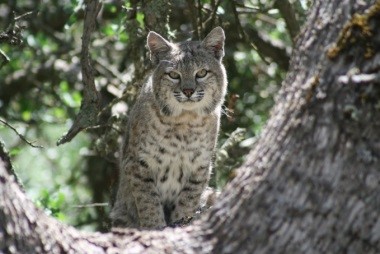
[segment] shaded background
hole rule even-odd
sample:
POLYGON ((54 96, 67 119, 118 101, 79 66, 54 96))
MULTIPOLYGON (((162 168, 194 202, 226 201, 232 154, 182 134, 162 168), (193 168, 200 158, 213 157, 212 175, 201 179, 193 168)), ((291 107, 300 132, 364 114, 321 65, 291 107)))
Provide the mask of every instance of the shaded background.
POLYGON ((80 54, 85 1, 65 0, 58 1, 10 0, 0 2, 0 141, 4 142, 12 157, 16 172, 30 197, 48 213, 67 223, 86 230, 107 230, 108 224, 109 201, 117 174, 115 159, 117 155, 117 140, 125 129, 125 124, 128 120, 127 113, 145 76, 151 69, 145 44, 146 35, 151 29, 171 40, 201 39, 215 26, 222 26, 226 34, 225 56, 224 61, 227 70, 229 85, 215 165, 216 169, 211 184, 221 189, 226 182, 233 177, 233 170, 243 161, 246 148, 252 144, 266 121, 276 93, 288 68, 293 44, 305 18, 310 2, 306 0, 279 0, 275 1, 243 0, 180 0, 164 1, 156 0, 104 1, 97 22, 97 30, 92 34, 91 55, 96 72, 96 85, 101 94, 102 109, 97 126, 79 134, 70 142, 57 147, 56 142, 70 127, 81 104, 83 86, 81 80, 80 54), (8 125, 12 126, 29 141, 44 148, 34 148, 22 140, 8 125))

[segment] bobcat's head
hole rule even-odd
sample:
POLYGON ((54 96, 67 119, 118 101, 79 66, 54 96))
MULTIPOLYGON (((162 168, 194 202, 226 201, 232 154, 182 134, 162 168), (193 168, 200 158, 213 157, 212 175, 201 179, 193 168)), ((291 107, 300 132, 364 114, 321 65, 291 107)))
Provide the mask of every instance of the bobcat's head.
POLYGON ((147 42, 150 52, 151 61, 157 66, 153 74, 153 92, 162 114, 169 116, 174 116, 179 115, 184 111, 193 111, 203 115, 210 113, 222 105, 226 91, 227 83, 225 69, 221 62, 224 55, 224 44, 225 36, 222 28, 216 27, 210 32, 202 42, 194 41, 188 41, 177 43, 171 43, 155 32, 150 32, 147 38, 147 42))

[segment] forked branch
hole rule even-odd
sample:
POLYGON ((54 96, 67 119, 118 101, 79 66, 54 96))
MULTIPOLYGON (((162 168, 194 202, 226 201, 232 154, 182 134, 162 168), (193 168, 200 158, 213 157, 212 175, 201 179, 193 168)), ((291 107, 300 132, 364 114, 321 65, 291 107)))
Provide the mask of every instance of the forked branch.
POLYGON ((89 46, 91 39, 91 35, 95 28, 96 24, 96 18, 100 10, 101 5, 98 0, 89 0, 85 1, 86 5, 84 23, 84 29, 82 39, 81 61, 82 67, 82 76, 84 87, 82 104, 74 122, 67 134, 57 141, 57 145, 60 145, 70 141, 81 131, 97 124, 98 115, 100 108, 99 104, 100 96, 95 86, 94 77, 94 69, 92 65, 89 50, 89 46))

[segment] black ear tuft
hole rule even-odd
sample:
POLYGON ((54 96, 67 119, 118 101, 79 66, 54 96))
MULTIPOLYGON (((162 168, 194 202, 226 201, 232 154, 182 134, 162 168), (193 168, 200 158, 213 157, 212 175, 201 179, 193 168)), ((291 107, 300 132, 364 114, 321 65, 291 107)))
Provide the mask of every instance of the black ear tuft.
POLYGON ((150 51, 150 58, 153 63, 157 64, 160 60, 160 56, 164 53, 170 51, 172 47, 171 43, 166 40, 160 35, 159 34, 152 31, 148 33, 147 40, 147 45, 150 51))
POLYGON ((203 47, 204 47, 209 51, 219 60, 223 59, 224 53, 224 45, 225 37, 224 30, 220 27, 216 27, 208 34, 202 42, 203 47))

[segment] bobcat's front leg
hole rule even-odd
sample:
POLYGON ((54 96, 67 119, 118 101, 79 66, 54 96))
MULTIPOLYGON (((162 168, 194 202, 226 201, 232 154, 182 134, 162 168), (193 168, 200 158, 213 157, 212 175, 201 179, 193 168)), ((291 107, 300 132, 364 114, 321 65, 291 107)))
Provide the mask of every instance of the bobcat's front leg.
POLYGON ((210 166, 201 166, 196 169, 196 172, 192 173, 182 189, 177 200, 177 203, 174 210, 171 215, 171 222, 176 222, 184 218, 193 217, 200 205, 200 201, 202 193, 205 189, 209 179, 210 166))
POLYGON ((137 212, 137 216, 139 221, 139 226, 142 228, 161 228, 166 226, 166 224, 163 209, 157 189, 151 172, 147 164, 144 160, 140 160, 139 162, 135 164, 132 170, 128 170, 131 186, 132 191, 131 195, 133 196, 137 212))

